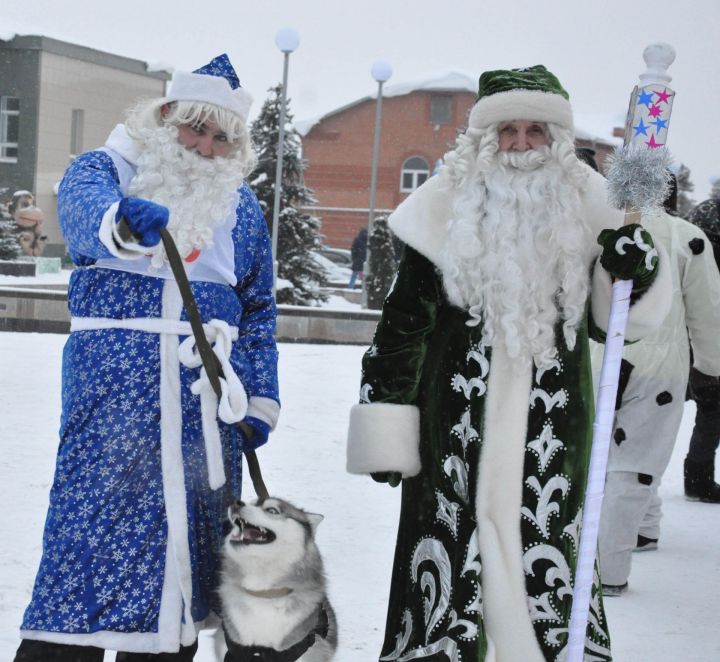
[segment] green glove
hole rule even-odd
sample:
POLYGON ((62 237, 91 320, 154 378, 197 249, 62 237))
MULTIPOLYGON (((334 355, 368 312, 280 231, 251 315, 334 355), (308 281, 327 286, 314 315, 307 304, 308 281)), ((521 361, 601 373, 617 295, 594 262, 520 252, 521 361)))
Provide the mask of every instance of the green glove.
POLYGON ((631 224, 614 230, 608 229, 602 231, 598 237, 597 241, 603 248, 600 259, 601 266, 616 280, 633 280, 633 297, 636 298, 648 289, 657 275, 658 254, 650 234, 638 224, 631 224))
POLYGON ((373 480, 380 483, 386 483, 393 487, 397 487, 400 483, 402 479, 401 473, 397 472, 374 472, 370 474, 373 480))

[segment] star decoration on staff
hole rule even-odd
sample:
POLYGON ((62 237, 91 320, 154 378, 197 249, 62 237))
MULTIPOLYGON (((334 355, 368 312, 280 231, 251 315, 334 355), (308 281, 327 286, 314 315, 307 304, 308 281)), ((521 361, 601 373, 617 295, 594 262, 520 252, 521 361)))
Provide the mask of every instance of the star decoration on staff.
POLYGON ((633 127, 635 131, 635 136, 642 134, 648 136, 647 132, 648 126, 644 124, 643 120, 641 117, 639 123, 635 126, 633 127))
POLYGON ((642 88, 639 95, 637 101, 638 105, 645 105, 649 107, 652 104, 653 92, 649 92, 642 88))
POLYGON ((652 105, 649 109, 648 113, 650 117, 656 118, 660 116, 662 113, 662 109, 657 105, 652 105))
POLYGON ((664 143, 657 143, 655 140, 655 135, 651 136, 649 141, 646 141, 647 146, 652 149, 658 148, 664 146, 664 143))
POLYGON ((674 95, 666 89, 662 92, 656 91, 655 93, 658 97, 657 102, 658 104, 662 102, 669 104, 669 99, 674 95))
POLYGON ((668 121, 669 120, 665 120, 658 118, 654 121, 653 121, 649 123, 655 126, 656 133, 660 133, 659 132, 664 129, 667 129, 668 121))

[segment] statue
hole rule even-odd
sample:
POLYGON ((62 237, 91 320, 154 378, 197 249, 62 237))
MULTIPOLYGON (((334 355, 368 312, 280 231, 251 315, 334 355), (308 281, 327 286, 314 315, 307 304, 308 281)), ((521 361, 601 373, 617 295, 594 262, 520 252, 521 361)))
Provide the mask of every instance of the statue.
POLYGON ((8 206, 8 210, 17 225, 18 241, 23 255, 38 257, 42 255, 47 238, 42 232, 42 225, 44 218, 42 210, 35 206, 33 193, 24 190, 14 192, 12 200, 8 206))

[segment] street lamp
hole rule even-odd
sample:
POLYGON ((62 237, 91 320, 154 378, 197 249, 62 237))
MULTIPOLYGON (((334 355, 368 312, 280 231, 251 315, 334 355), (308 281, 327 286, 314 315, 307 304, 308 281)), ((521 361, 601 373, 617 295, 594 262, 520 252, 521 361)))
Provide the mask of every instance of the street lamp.
POLYGON ((296 31, 290 28, 283 28, 276 34, 275 41, 277 47, 284 55, 283 78, 281 90, 281 102, 279 122, 279 130, 273 211, 272 234, 273 280, 273 296, 275 296, 277 287, 278 263, 277 247, 278 239, 280 203, 280 197, 282 185, 282 171, 284 147, 284 137, 289 56, 299 46, 299 37, 296 31))
POLYGON ((371 69, 371 73, 378 85, 372 158, 370 196, 368 222, 368 245, 362 283, 362 306, 367 308, 367 278, 369 274, 370 253, 369 240, 372 235, 375 209, 376 188, 377 180, 377 169, 379 154, 382 107, 382 94, 383 84, 392 76, 392 68, 390 64, 384 61, 379 61, 374 63, 371 69))

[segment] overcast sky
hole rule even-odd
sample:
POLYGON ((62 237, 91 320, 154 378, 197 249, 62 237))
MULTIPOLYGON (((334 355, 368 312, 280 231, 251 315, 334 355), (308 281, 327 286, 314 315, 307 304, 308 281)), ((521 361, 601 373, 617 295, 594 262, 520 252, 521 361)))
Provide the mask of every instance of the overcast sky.
POLYGON ((649 42, 664 41, 676 47, 677 59, 670 71, 677 94, 668 144, 676 159, 690 166, 697 201, 707 196, 710 175, 720 175, 716 127, 720 101, 720 0, 656 0, 644 2, 609 0, 364 0, 171 0, 2 0, 0 7, 0 38, 12 33, 43 34, 114 53, 187 70, 195 69, 223 51, 229 54, 243 84, 257 99, 252 111, 257 112, 268 88, 282 79, 282 56, 274 44, 275 32, 286 26, 298 30, 301 44, 290 60, 289 92, 296 121, 314 117, 374 92, 376 85, 369 72, 373 62, 386 59, 393 67, 393 84, 451 68, 466 71, 476 77, 485 70, 544 64, 556 74, 569 92, 574 109, 584 113, 618 114, 626 111, 630 92, 644 66, 642 51, 649 42))

